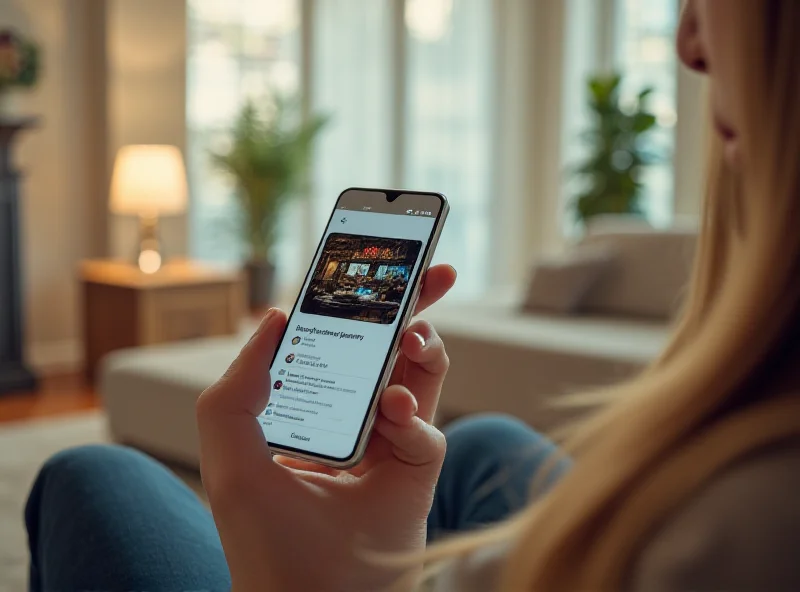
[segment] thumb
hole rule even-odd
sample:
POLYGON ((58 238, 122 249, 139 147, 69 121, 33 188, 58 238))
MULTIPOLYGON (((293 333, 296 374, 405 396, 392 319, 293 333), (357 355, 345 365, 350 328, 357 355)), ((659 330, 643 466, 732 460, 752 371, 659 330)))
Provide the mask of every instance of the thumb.
POLYGON ((251 476, 255 466, 272 465, 270 452, 257 417, 266 407, 270 392, 270 379, 269 368, 286 324, 286 315, 278 309, 270 309, 257 330, 223 376, 200 395, 196 408, 198 429, 200 438, 201 468, 204 484, 211 498, 216 483, 225 483, 234 489, 251 476))
POLYGON ((276 308, 272 308, 267 312, 256 331, 222 377, 202 394, 200 399, 202 407, 211 407, 214 413, 241 413, 256 416, 264 410, 269 399, 270 387, 269 368, 286 325, 286 318, 283 312, 276 308))

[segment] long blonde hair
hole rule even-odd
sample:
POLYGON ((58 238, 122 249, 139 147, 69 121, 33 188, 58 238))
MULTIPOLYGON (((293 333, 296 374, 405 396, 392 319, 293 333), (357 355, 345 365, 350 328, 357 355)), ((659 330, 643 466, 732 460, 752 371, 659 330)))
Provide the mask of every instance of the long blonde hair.
MULTIPOLYGON (((712 145, 709 179, 692 282, 680 320, 663 355, 635 380, 596 395, 610 403, 571 436, 564 448, 576 457, 576 465, 552 491, 509 521, 491 529, 443 543, 429 549, 429 558, 451 557, 490 543, 505 541, 511 546, 500 583, 504 590, 563 590, 608 585, 614 580, 603 564, 605 534, 629 521, 653 522, 668 506, 639 509, 638 513, 625 513, 629 502, 643 492, 669 463, 680 457, 679 451, 726 418, 748 407, 779 387, 769 383, 767 368, 778 374, 790 340, 800 340, 800 39, 800 3, 796 0, 736 1, 725 4, 734 14, 737 38, 738 87, 735 92, 744 173, 737 175, 722 161, 718 140, 712 145)), ((695 445, 690 461, 702 468, 709 446, 695 445)), ((631 563, 635 547, 628 547, 628 556, 615 559, 623 565, 631 563)), ((709 477, 700 473, 694 481, 709 477)))

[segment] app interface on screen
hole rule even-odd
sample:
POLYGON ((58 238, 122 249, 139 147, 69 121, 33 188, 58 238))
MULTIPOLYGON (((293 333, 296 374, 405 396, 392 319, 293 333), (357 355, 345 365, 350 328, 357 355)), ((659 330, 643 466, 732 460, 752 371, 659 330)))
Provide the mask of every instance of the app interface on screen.
POLYGON ((407 301, 410 296, 435 224, 436 215, 408 215, 337 208, 322 239, 322 247, 317 254, 271 369, 272 390, 268 406, 259 419, 269 442, 339 459, 351 456, 407 301))

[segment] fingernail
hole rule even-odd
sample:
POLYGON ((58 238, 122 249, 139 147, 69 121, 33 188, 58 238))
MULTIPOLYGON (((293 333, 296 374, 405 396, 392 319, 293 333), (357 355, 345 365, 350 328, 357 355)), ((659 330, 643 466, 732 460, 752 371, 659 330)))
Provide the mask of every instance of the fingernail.
POLYGON ((453 265, 449 265, 457 279, 458 273, 456 269, 453 265))
POLYGON ((426 346, 426 342, 424 338, 421 334, 414 332, 411 333, 413 334, 420 344, 420 347, 423 348, 426 346))
POLYGON ((412 399, 414 406, 413 415, 416 415, 418 411, 419 407, 418 408, 418 403, 415 396, 414 398, 412 395, 412 399))
POLYGON ((270 308, 267 312, 259 324, 256 330, 247 342, 249 343, 268 325, 271 318, 274 314, 276 310, 275 308, 270 308))
POLYGON ((269 321, 274 314, 276 310, 276 308, 270 308, 265 315, 262 320, 259 326, 259 330, 268 324, 269 321))

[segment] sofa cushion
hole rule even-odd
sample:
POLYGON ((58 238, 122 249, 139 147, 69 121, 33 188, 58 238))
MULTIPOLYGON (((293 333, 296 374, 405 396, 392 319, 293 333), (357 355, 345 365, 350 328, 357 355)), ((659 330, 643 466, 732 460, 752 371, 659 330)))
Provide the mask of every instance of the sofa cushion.
POLYGON ((599 279, 587 292, 581 308, 587 312, 602 315, 650 317, 663 320, 671 318, 677 312, 686 286, 689 280, 696 240, 696 231, 692 229, 651 230, 630 228, 625 230, 589 234, 581 244, 615 249, 615 256, 608 268, 599 279))
POLYGON ((560 257, 542 260, 535 265, 532 275, 526 299, 523 303, 523 310, 530 312, 549 312, 563 314, 574 313, 579 309, 588 290, 596 283, 612 261, 614 253, 606 248, 596 248, 590 245, 573 250, 560 257))

